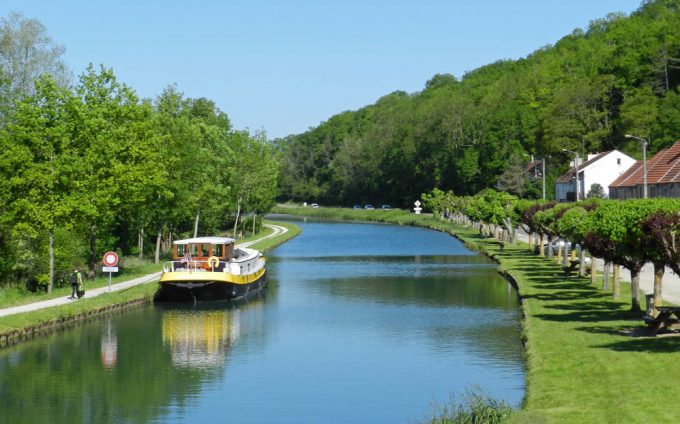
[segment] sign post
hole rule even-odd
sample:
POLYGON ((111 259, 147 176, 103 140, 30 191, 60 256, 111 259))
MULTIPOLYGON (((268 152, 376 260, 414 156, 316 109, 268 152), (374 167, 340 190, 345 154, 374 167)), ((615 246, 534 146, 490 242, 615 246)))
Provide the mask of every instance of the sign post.
POLYGON ((111 291, 111 281, 113 272, 118 272, 117 264, 119 259, 117 254, 112 251, 108 251, 110 252, 105 253, 103 259, 103 264, 106 266, 102 267, 102 272, 109 272, 109 294, 111 291))
POLYGON ((422 210, 421 206, 421 202, 418 200, 417 199, 414 203, 415 207, 414 210, 415 214, 420 214, 422 210))

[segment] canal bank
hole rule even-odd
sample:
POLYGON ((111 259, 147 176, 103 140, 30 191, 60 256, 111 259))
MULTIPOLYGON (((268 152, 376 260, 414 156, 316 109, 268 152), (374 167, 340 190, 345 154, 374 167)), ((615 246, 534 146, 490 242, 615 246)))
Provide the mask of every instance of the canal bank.
POLYGON ((677 364, 680 359, 680 339, 671 337, 633 338, 624 334, 626 330, 643 327, 644 322, 629 313, 630 285, 623 284, 620 299, 612 299, 611 293, 602 291, 601 284, 591 285, 588 279, 564 275, 560 266, 551 260, 533 255, 523 243, 502 248, 497 241, 480 236, 477 231, 424 215, 417 216, 403 211, 368 211, 327 208, 318 209, 279 207, 274 212, 328 218, 384 222, 402 225, 416 225, 444 231, 461 239, 467 246, 485 253, 499 262, 499 271, 512 279, 517 287, 523 310, 523 332, 527 361, 526 394, 523 407, 511 417, 510 422, 582 423, 597 422, 675 422, 676 416, 674 383, 680 375, 677 364))
MULTIPOLYGON (((0 348, 38 335, 56 331, 82 321, 124 309, 151 303, 153 297, 156 291, 156 285, 147 283, 157 281, 159 273, 155 273, 129 281, 120 282, 113 287, 111 293, 106 293, 107 287, 96 288, 98 296, 88 296, 76 301, 67 301, 63 295, 39 302, 17 306, 4 310, 16 309, 15 313, 4 314, 0 319, 0 348)), ((246 240, 243 244, 265 252, 276 247, 300 233, 300 228, 293 224, 275 222, 276 226, 286 231, 268 231, 263 235, 259 235, 246 240)))

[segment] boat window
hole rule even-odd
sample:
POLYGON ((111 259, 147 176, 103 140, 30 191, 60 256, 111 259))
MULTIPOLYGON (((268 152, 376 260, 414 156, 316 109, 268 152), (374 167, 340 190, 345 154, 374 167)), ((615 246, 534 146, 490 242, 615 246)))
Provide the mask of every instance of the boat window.
POLYGON ((213 245, 212 246, 212 255, 214 256, 221 257, 225 256, 223 254, 223 245, 219 244, 215 244, 213 245))
POLYGON ((186 246, 184 245, 177 245, 177 252, 176 257, 183 257, 186 251, 186 246))
POLYGON ((189 251, 192 257, 197 255, 197 245, 192 245, 194 244, 190 245, 189 246, 189 251))
POLYGON ((209 255, 209 244, 202 244, 201 247, 201 256, 204 257, 208 257, 209 255))

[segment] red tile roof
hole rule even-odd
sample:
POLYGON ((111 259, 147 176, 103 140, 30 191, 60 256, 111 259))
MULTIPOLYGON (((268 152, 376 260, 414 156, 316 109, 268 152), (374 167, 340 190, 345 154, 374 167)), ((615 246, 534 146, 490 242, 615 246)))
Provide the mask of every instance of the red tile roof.
MULTIPOLYGON (((659 152, 647 161, 647 181, 648 185, 655 184, 663 184, 680 182, 680 140, 670 147, 659 152)), ((644 170, 642 161, 638 161, 612 183, 609 187, 613 188, 622 187, 632 187, 638 185, 642 185, 644 181, 644 170)))
MULTIPOLYGON (((581 173, 584 169, 590 165, 608 154, 612 152, 611 149, 610 151, 599 153, 592 158, 584 162, 579 165, 579 173, 581 173)), ((576 172, 576 168, 572 167, 564 174, 558 178, 557 182, 564 183, 570 183, 574 178, 576 172)))

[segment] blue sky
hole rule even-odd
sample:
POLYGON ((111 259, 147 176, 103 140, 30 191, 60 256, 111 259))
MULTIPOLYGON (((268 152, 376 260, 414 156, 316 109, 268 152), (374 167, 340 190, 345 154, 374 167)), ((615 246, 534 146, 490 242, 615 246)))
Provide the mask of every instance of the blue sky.
POLYGON ((630 13, 639 7, 641 0, 448 0, 345 0, 339 1, 239 0, 152 0, 1 0, 0 17, 14 10, 42 22, 51 37, 66 47, 65 60, 76 76, 90 63, 112 67, 119 80, 134 88, 141 97, 155 98, 167 85, 175 83, 188 98, 205 97, 215 101, 219 108, 228 114, 236 129, 265 130, 270 138, 302 132, 342 111, 358 109, 395 90, 420 91, 427 80, 437 73, 450 73, 460 78, 465 72, 500 59, 516 59, 524 56, 611 12, 630 13))

